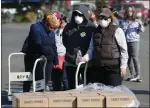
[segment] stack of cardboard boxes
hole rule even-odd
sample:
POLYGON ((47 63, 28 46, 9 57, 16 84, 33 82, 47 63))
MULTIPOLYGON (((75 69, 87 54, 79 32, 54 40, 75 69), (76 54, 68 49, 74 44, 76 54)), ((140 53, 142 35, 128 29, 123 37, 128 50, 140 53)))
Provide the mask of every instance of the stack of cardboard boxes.
POLYGON ((105 107, 121 107, 130 104, 134 99, 134 97, 123 92, 111 93, 99 90, 94 90, 96 91, 82 91, 84 92, 76 91, 71 91, 53 92, 44 92, 26 93, 14 93, 12 99, 13 107, 50 107, 48 108, 57 107, 72 107, 76 108, 81 107, 96 107, 100 108, 105 107))

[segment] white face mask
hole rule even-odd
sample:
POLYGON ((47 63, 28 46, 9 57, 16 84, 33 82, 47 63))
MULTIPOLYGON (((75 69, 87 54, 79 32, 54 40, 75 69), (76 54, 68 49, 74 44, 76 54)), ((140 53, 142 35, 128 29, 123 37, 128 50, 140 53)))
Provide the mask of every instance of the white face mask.
POLYGON ((77 24, 81 24, 83 21, 83 17, 77 16, 75 16, 75 21, 77 24))
POLYGON ((99 21, 100 26, 103 28, 109 27, 108 26, 110 22, 109 20, 105 20, 103 19, 99 21))

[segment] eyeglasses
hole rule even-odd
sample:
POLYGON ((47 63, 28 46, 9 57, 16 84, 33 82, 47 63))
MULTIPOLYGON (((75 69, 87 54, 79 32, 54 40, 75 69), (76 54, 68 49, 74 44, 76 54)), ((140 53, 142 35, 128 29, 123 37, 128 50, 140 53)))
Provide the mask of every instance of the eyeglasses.
POLYGON ((75 11, 74 12, 76 16, 80 16, 80 17, 84 15, 79 13, 80 12, 75 11))
POLYGON ((111 17, 102 16, 99 16, 99 17, 100 20, 105 19, 103 20, 107 20, 111 17))

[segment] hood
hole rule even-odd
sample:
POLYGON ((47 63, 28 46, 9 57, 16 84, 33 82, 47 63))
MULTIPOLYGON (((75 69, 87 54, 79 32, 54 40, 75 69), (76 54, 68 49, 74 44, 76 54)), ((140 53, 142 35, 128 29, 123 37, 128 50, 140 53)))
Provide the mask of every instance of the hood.
POLYGON ((74 16, 75 18, 75 12, 76 10, 80 12, 79 13, 81 12, 84 16, 84 23, 81 25, 87 25, 88 21, 89 22, 88 9, 85 5, 78 5, 78 7, 77 8, 73 10, 71 18, 71 22, 75 23, 74 16))

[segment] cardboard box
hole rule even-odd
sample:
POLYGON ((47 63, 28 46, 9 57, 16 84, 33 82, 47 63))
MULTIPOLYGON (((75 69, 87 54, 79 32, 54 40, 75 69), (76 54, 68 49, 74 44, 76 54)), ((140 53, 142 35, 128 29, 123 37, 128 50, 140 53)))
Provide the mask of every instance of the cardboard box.
POLYGON ((13 93, 12 96, 12 104, 13 108, 16 107, 18 107, 18 103, 16 102, 18 102, 17 98, 21 95, 23 94, 21 93, 13 93))
POLYGON ((127 105, 131 103, 134 99, 135 98, 131 95, 129 95, 127 94, 122 92, 114 93, 101 92, 101 95, 105 96, 106 103, 106 107, 122 107, 127 105))
POLYGON ((70 96, 62 95, 48 95, 50 96, 46 96, 48 97, 49 107, 50 108, 57 107, 61 107, 65 108, 66 107, 71 107, 69 108, 73 107, 77 107, 77 98, 75 96, 71 96, 70 94, 70 96))
POLYGON ((104 101, 105 97, 104 96, 96 94, 97 93, 93 94, 95 93, 90 94, 90 92, 87 96, 87 94, 78 95, 77 98, 77 107, 80 107, 78 108, 83 107, 94 107, 101 108, 105 106, 105 99, 104 101))
POLYGON ((61 91, 57 91, 53 93, 55 94, 62 95, 67 95, 71 93, 69 92, 61 91))
POLYGON ((97 94, 97 92, 93 91, 83 91, 80 93, 84 94, 88 94, 86 95, 91 94, 97 94))
POLYGON ((12 100, 13 106, 14 107, 28 107, 26 108, 33 107, 48 107, 48 98, 45 96, 39 93, 35 94, 37 93, 14 93, 13 96, 12 100))
POLYGON ((46 95, 44 96, 49 95, 54 95, 56 93, 52 92, 43 92, 43 95, 46 95))
POLYGON ((56 96, 54 95, 61 96, 61 95, 64 96, 62 95, 70 96, 72 95, 68 92, 69 93, 65 92, 43 92, 43 95, 46 96, 54 96, 52 95, 56 96))
POLYGON ((72 96, 81 95, 81 92, 70 92, 70 93, 72 96))

